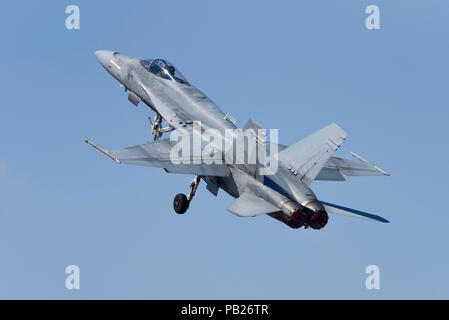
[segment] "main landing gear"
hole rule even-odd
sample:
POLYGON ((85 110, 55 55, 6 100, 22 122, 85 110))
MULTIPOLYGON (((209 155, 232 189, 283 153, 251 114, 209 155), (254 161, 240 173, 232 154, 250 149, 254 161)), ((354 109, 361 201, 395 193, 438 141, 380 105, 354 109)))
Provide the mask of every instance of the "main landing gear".
POLYGON ((180 214, 184 214, 187 210, 192 199, 198 187, 200 180, 200 176, 195 176, 190 185, 188 195, 182 194, 181 193, 176 195, 173 201, 173 206, 176 213, 180 214))
MULTIPOLYGON (((191 183, 190 182, 189 192, 187 196, 184 194, 178 194, 174 197, 173 204, 174 209, 176 213, 180 214, 184 214, 187 210, 192 199, 198 187, 200 180, 200 176, 195 176, 191 183)), ((148 118, 151 125, 152 133, 154 136, 154 141, 159 140, 164 133, 169 132, 174 130, 175 128, 171 126, 166 127, 162 127, 162 122, 163 118, 158 112, 153 121, 151 117, 148 118)))

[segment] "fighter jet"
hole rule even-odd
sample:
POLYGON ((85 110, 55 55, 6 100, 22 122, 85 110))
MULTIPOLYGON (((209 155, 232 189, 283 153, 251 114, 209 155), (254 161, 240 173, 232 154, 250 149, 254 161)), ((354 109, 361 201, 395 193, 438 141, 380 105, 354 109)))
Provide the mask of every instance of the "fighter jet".
POLYGON ((272 141, 266 141, 266 130, 253 120, 249 120, 243 128, 239 130, 233 117, 219 109, 214 102, 188 81, 174 65, 165 59, 142 59, 111 51, 95 51, 98 61, 120 84, 128 94, 128 100, 137 107, 140 102, 155 112, 154 120, 150 119, 153 141, 143 144, 116 150, 106 150, 85 138, 86 142, 118 163, 158 167, 170 173, 185 174, 194 176, 187 195, 181 193, 176 195, 173 202, 174 211, 179 214, 185 213, 196 192, 201 179, 206 183, 206 189, 216 196, 220 189, 237 199, 226 209, 239 217, 253 217, 265 214, 282 222, 292 228, 303 228, 321 229, 328 223, 328 212, 353 216, 386 223, 388 220, 376 215, 319 200, 309 186, 314 180, 345 181, 345 176, 373 176, 390 174, 353 152, 356 161, 332 156, 347 137, 347 133, 334 122, 290 146, 286 146, 272 141), (199 153, 179 151, 179 141, 184 137, 199 142, 199 153), (237 146, 244 135, 244 159, 248 159, 251 154, 261 155, 256 162, 235 161, 237 146), (209 136, 204 136, 208 130, 223 136, 224 143, 212 143, 209 136), (256 146, 257 151, 249 150, 250 141, 256 146), (161 139, 162 135, 170 132, 170 138, 161 139), (206 154, 208 158, 206 162, 202 157, 206 154), (180 157, 174 160, 174 154, 180 157))

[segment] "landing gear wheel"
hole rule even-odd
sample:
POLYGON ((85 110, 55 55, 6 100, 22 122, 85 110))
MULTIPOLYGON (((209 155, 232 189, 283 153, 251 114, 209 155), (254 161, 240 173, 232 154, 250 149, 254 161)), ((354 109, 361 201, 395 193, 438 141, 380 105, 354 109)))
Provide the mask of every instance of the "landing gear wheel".
POLYGON ((189 206, 189 200, 188 200, 186 195, 182 194, 177 194, 174 199, 173 204, 174 209, 176 213, 180 214, 184 214, 187 210, 189 206))

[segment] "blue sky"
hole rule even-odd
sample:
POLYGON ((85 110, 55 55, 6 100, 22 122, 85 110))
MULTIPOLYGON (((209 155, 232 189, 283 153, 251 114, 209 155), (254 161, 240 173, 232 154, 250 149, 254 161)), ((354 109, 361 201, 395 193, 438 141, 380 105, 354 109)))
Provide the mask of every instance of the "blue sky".
POLYGON ((407 298, 449 298, 448 216, 447 207, 448 107, 449 5, 448 1, 203 1, 135 1, 131 3, 98 1, 51 2, 11 1, 3 3, 0 15, 1 50, 0 181, 0 298, 265 298, 270 299, 337 298, 376 299, 407 298), (382 215, 391 221, 390 225, 333 215, 325 230, 292 230, 269 217, 239 219, 225 210, 234 200, 222 191, 216 199, 201 185, 186 215, 178 216, 171 209, 174 194, 187 191, 190 176, 170 175, 159 169, 118 165, 84 144, 84 136, 105 147, 114 148, 143 143, 151 139, 148 123, 149 110, 142 105, 135 109, 127 100, 126 95, 96 61, 94 50, 108 49, 146 58, 163 57, 174 63, 192 83, 213 99, 221 109, 237 118, 240 127, 251 117, 266 128, 278 128, 280 143, 290 144, 334 121, 350 134, 337 155, 348 157, 353 150, 392 173, 391 177, 357 177, 345 182, 316 182, 312 186, 319 199, 382 215), (81 30, 69 31, 65 29, 65 7, 76 3, 81 9, 81 30), (364 9, 372 3, 380 6, 381 30, 366 30, 364 9), (380 266, 381 290, 365 289, 365 267, 372 264, 380 266), (72 264, 80 266, 80 290, 65 289, 65 267, 72 264))

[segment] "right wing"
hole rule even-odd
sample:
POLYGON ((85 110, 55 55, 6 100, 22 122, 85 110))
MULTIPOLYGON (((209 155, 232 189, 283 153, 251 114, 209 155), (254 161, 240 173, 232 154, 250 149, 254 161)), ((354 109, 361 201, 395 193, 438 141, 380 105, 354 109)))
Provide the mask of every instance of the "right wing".
POLYGON ((316 180, 339 181, 346 181, 343 175, 348 176, 379 176, 384 175, 389 176, 389 174, 372 163, 353 152, 351 152, 351 156, 352 155, 360 161, 358 161, 345 159, 337 157, 333 157, 328 160, 323 168, 315 179, 316 180))

